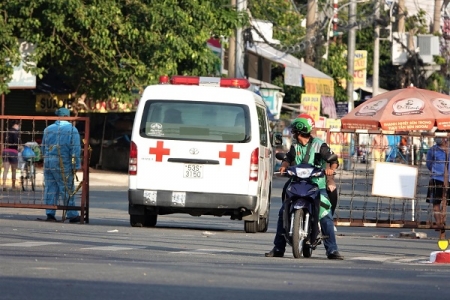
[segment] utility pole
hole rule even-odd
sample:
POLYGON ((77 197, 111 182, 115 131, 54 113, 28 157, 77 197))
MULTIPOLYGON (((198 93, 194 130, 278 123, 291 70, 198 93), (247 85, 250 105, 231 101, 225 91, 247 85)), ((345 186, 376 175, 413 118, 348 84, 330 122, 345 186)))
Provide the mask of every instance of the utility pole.
POLYGON ((354 25, 356 22, 356 0, 351 0, 349 8, 349 22, 352 26, 348 34, 347 67, 348 72, 352 79, 347 81, 347 86, 346 84, 347 89, 348 107, 348 112, 352 111, 354 107, 354 97, 353 99, 354 89, 353 79, 354 73, 354 66, 356 35, 356 29, 354 25))
POLYGON ((313 66, 314 65, 313 54, 314 45, 312 45, 311 41, 315 34, 316 13, 317 9, 317 0, 308 0, 307 5, 307 9, 306 30, 306 38, 309 42, 306 49, 306 53, 305 62, 309 65, 313 66))
POLYGON ((435 0, 434 12, 433 21, 433 34, 438 34, 440 31, 441 11, 441 10, 443 6, 443 0, 435 0))
MULTIPOLYGON (((336 38, 338 34, 337 30, 338 28, 338 20, 339 22, 338 15, 338 0, 333 0, 333 39, 335 43, 337 40, 337 38, 336 38)), ((329 32, 326 33, 329 34, 329 32)))
POLYGON ((401 34, 405 32, 405 14, 406 10, 405 5, 405 0, 398 0, 398 9, 399 13, 398 18, 398 26, 397 31, 400 35, 401 34))
POLYGON ((372 96, 373 97, 377 96, 379 92, 379 68, 380 46, 380 26, 378 21, 380 17, 380 0, 374 0, 377 1, 375 5, 375 19, 376 21, 374 33, 374 37, 373 70, 372 96))
MULTIPOLYGON (((235 77, 236 59, 235 61, 236 49, 236 42, 235 35, 229 36, 229 40, 228 59, 228 77, 233 78, 235 77)), ((235 8, 236 8, 236 0, 231 0, 231 6, 235 8)), ((235 29, 235 34, 236 34, 237 29, 236 31, 235 29)))
MULTIPOLYGON (((242 27, 239 27, 236 31, 236 54, 235 58, 236 62, 235 73, 235 77, 240 78, 244 78, 245 76, 244 68, 245 50, 246 46, 244 43, 243 35, 243 31, 242 27)), ((241 13, 245 12, 247 8, 247 0, 237 0, 237 10, 240 14, 241 13)))

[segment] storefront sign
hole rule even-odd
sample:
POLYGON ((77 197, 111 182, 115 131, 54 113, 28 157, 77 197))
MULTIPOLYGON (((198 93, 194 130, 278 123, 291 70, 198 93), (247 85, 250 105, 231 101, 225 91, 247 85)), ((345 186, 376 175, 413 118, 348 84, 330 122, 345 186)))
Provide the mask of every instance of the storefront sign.
POLYGON ((348 103, 346 102, 337 102, 336 104, 336 108, 337 118, 341 118, 348 114, 348 103))
MULTIPOLYGON (((367 51, 365 50, 355 50, 354 65, 353 85, 353 89, 356 89, 362 87, 366 87, 367 67, 367 51)), ((346 81, 345 79, 341 81, 342 86, 345 90, 346 86, 346 81)), ((346 53, 345 51, 345 55, 347 55, 346 53)))
POLYGON ((347 133, 331 132, 330 135, 330 140, 329 144, 330 148, 339 158, 339 163, 342 164, 344 163, 344 159, 347 160, 350 158, 350 150, 351 134, 347 133))
MULTIPOLYGON (((136 98, 128 103, 121 103, 115 99, 104 101, 97 100, 91 99, 86 99, 83 104, 79 102, 78 104, 80 113, 94 112, 97 113, 124 112, 131 112, 136 111, 139 101, 138 94, 136 98)), ((70 95, 60 95, 38 94, 36 97, 36 112, 52 112, 56 111, 59 107, 65 107, 72 110, 74 103, 76 98, 75 98, 70 95)))
POLYGON ((303 84, 301 70, 302 69, 293 67, 286 66, 285 69, 284 84, 287 85, 294 86, 303 87, 303 84))
POLYGON ((316 78, 312 77, 303 76, 304 81, 305 85, 305 89, 306 93, 311 94, 319 94, 325 96, 329 96, 334 97, 334 84, 333 79, 316 78))
POLYGON ((339 128, 340 130, 341 126, 341 120, 339 119, 332 119, 330 118, 326 120, 326 128, 339 128))
POLYGON ((319 94, 302 94, 301 97, 301 103, 309 115, 316 121, 318 121, 320 116, 321 95, 319 94))
POLYGON ((261 96, 266 103, 268 108, 269 108, 270 113, 277 119, 279 118, 283 102, 283 95, 278 90, 268 89, 262 89, 262 87, 259 91, 261 96))

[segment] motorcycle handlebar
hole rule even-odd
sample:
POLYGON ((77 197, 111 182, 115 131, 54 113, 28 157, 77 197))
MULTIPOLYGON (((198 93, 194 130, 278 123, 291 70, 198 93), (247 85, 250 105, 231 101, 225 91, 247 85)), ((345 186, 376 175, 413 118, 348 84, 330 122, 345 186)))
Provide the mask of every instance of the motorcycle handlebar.
MULTIPOLYGON (((288 173, 286 172, 284 172, 282 173, 278 171, 277 172, 273 172, 273 175, 284 175, 288 173)), ((336 172, 333 172, 333 175, 336 175, 336 172)))

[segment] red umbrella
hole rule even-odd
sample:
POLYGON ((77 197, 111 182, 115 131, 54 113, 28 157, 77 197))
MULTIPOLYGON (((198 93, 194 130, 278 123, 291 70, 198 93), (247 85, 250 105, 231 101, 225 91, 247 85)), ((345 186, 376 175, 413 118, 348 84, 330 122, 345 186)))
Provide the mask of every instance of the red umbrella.
POLYGON ((384 130, 401 131, 424 130, 431 130, 435 125, 439 129, 446 130, 450 129, 450 96, 429 90, 420 89, 413 87, 409 87, 384 93, 376 96, 364 102, 341 119, 342 129, 379 129, 380 127, 384 130))

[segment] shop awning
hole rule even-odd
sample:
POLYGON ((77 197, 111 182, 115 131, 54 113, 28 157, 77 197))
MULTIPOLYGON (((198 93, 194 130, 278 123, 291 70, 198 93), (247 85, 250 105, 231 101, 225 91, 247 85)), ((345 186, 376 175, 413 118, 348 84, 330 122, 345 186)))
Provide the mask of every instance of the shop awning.
POLYGON ((290 67, 300 69, 300 73, 304 76, 327 79, 331 79, 333 78, 315 68, 307 64, 303 61, 297 58, 292 55, 282 52, 274 48, 269 45, 262 43, 255 43, 251 46, 247 46, 248 51, 265 58, 273 62, 284 65, 286 67, 290 67))
MULTIPOLYGON (((372 94, 373 92, 373 88, 371 87, 360 87, 354 90, 358 92, 360 90, 361 90, 368 93, 372 94)), ((380 94, 388 92, 388 90, 380 88, 378 88, 378 94, 380 94)))
POLYGON ((270 83, 265 82, 251 77, 248 78, 250 84, 257 86, 262 89, 269 89, 282 90, 282 88, 278 86, 274 85, 270 83))

